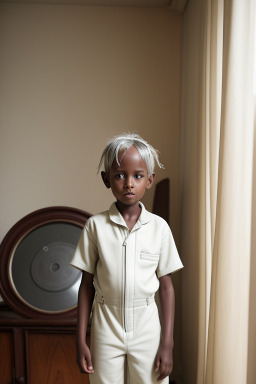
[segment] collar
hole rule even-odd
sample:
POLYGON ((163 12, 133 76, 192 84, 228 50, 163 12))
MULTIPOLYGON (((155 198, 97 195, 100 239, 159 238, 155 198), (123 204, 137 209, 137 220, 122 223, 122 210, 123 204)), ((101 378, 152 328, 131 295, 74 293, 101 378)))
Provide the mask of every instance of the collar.
MULTIPOLYGON (((124 219, 121 214, 117 208, 115 201, 110 207, 109 212, 109 216, 111 221, 119 225, 121 225, 127 227, 127 225, 124 219)), ((149 213, 144 206, 143 203, 139 202, 141 209, 141 213, 136 224, 134 225, 138 225, 140 227, 145 224, 146 224, 150 221, 150 217, 149 213)))

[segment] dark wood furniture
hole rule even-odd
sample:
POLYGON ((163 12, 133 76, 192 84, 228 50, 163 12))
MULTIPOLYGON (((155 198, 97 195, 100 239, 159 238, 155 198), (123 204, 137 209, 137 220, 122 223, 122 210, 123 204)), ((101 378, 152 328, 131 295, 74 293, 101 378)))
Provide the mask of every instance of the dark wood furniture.
POLYGON ((89 380, 88 375, 81 374, 76 363, 75 335, 76 325, 76 318, 64 319, 26 319, 16 314, 7 307, 2 306, 0 309, 0 384, 89 384, 89 380))
MULTIPOLYGON (((29 234, 49 226, 50 237, 46 241, 45 248, 49 249, 56 236, 58 242, 57 246, 64 244, 66 246, 74 245, 74 239, 70 237, 69 230, 74 231, 78 241, 78 237, 90 214, 84 211, 69 207, 49 207, 31 213, 23 218, 12 227, 5 237, 0 247, 0 293, 8 305, 0 305, 0 384, 89 384, 89 375, 81 374, 76 363, 76 348, 75 343, 76 321, 76 304, 63 310, 42 310, 40 306, 42 303, 35 305, 25 301, 16 290, 13 281, 11 262, 21 243, 29 234), (55 232, 50 232, 54 226, 55 232)), ((58 289, 67 281, 59 278, 59 282, 55 284, 52 290, 52 295, 59 291, 63 292, 62 299, 67 300, 68 288, 58 289)), ((66 272, 66 267, 62 263, 52 252, 51 261, 53 266, 63 267, 66 272)), ((40 291, 38 296, 47 292, 47 283, 40 291)), ((22 266, 18 268, 18 275, 23 273, 22 266)), ((40 236, 38 236, 37 242, 40 252, 40 236)), ((32 285, 31 291, 35 292, 37 287, 32 285)), ((21 264, 24 260, 22 252, 21 254, 21 264)), ((32 280, 36 276, 32 275, 28 277, 32 280)), ((41 272, 38 267, 36 272, 41 272)), ((89 343, 89 333, 87 337, 89 343)))
POLYGON ((169 206, 170 208, 169 202, 170 186, 170 182, 169 178, 165 178, 156 184, 156 185, 153 204, 153 208, 152 213, 156 214, 164 219, 169 223, 169 206))

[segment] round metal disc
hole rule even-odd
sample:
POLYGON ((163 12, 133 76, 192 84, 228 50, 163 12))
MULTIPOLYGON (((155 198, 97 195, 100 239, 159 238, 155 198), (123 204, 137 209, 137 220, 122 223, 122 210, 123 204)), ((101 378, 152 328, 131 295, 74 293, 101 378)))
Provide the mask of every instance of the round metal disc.
POLYGON ((27 235, 23 239, 19 244, 12 257, 10 269, 14 288, 21 299, 31 306, 38 310, 54 312, 68 310, 77 304, 77 295, 82 273, 69 265, 79 239, 82 229, 76 225, 69 223, 63 223, 59 222, 46 224, 38 227, 33 230, 27 235))
POLYGON ((55 242, 43 247, 35 256, 32 261, 31 268, 31 276, 34 281, 40 288, 44 290, 53 292, 62 291, 67 289, 74 284, 80 272, 74 268, 70 268, 69 263, 71 258, 75 251, 75 247, 71 244, 67 243, 55 242))

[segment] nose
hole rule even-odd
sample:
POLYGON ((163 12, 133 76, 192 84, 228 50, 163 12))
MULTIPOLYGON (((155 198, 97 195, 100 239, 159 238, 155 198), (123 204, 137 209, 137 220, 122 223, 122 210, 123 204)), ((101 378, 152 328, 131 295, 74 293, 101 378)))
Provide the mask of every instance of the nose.
POLYGON ((129 188, 127 189, 133 188, 133 178, 132 176, 128 176, 126 179, 125 188, 129 188))

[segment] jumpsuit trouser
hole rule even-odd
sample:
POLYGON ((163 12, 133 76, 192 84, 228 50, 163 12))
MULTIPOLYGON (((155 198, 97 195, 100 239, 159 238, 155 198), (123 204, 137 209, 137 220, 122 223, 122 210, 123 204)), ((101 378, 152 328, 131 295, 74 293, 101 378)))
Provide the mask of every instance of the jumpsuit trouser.
MULTIPOLYGON (((91 345, 92 361, 94 369, 94 373, 89 376, 91 384, 122 384, 126 383, 135 384, 149 384, 157 383, 157 378, 160 372, 154 372, 154 362, 160 343, 161 329, 158 311, 154 298, 151 298, 150 302, 145 302, 131 308, 130 317, 132 324, 130 332, 125 332, 123 324, 123 312, 121 306, 115 305, 109 305, 96 299, 94 305, 92 317, 91 338, 91 345)), ((167 376, 161 383, 166 384, 170 381, 167 376)))

